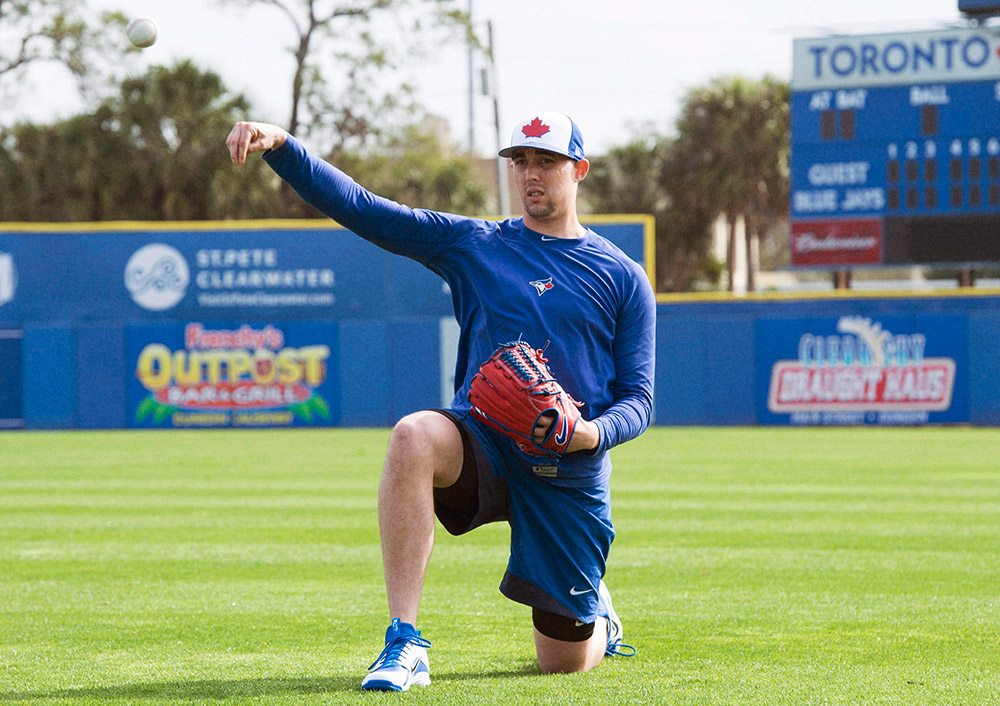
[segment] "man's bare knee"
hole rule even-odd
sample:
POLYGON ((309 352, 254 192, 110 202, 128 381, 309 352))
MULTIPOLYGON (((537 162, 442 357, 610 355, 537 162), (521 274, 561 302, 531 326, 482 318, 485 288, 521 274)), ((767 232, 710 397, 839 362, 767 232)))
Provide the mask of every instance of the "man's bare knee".
POLYGON ((454 483, 460 473, 464 456, 464 447, 460 432, 453 422, 443 415, 432 411, 423 411, 407 415, 398 421, 391 433, 385 471, 389 473, 402 472, 408 473, 425 472, 432 474, 435 486, 442 487, 454 483))
POLYGON ((434 457, 446 451, 450 445, 454 443, 454 438, 458 436, 458 443, 461 444, 461 438, 453 423, 442 415, 435 412, 424 411, 406 415, 397 422, 392 431, 389 444, 391 448, 395 447, 408 453, 422 457, 434 457))
POLYGON ((599 664, 600 658, 594 658, 586 651, 581 653, 576 653, 556 655, 549 654, 545 655, 539 653, 538 658, 540 670, 545 674, 560 673, 576 673, 589 671, 599 664))
POLYGON ((542 634, 536 628, 534 632, 536 651, 540 668, 543 673, 563 673, 586 672, 595 667, 602 661, 606 642, 606 630, 602 624, 601 629, 595 632, 588 641, 570 642, 553 639, 542 634))
POLYGON ((549 674, 572 673, 588 671, 590 668, 583 659, 572 659, 574 660, 546 658, 539 656, 539 667, 541 672, 545 674, 549 674))

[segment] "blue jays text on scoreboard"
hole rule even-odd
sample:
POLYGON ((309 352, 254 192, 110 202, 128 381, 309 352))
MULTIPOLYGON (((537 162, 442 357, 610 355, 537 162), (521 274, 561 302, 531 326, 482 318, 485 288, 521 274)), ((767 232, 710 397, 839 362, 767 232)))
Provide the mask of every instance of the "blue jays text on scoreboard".
POLYGON ((939 263, 970 264, 1000 261, 1000 34, 988 28, 961 28, 893 34, 840 36, 795 40, 791 104, 791 263, 797 266, 866 266, 939 263))

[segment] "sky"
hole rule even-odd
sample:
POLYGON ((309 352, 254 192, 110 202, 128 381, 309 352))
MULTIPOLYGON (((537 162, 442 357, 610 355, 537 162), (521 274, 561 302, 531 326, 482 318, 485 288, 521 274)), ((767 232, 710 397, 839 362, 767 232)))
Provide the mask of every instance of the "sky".
MULTIPOLYGON (((787 80, 792 75, 792 39, 833 33, 857 34, 930 29, 962 23, 957 0, 723 0, 694 2, 683 0, 460 0, 464 9, 471 7, 474 24, 485 33, 487 20, 492 24, 496 59, 496 89, 503 141, 520 118, 540 109, 567 113, 581 126, 588 154, 598 154, 648 128, 670 135, 685 92, 718 76, 738 74, 756 79, 768 74, 787 80)), ((141 74, 147 66, 189 58, 221 75, 230 89, 246 94, 254 108, 248 119, 288 124, 293 63, 288 50, 294 35, 284 16, 272 6, 243 7, 214 0, 88 0, 93 7, 121 9, 127 16, 152 15, 162 28, 157 43, 132 60, 130 70, 141 74)), ((470 107, 467 50, 459 40, 438 47, 415 69, 418 99, 425 108, 448 122, 453 139, 464 145, 470 141, 470 107)), ((34 81, 19 109, 29 118, 59 117, 75 107, 69 89, 54 76, 48 81, 34 81)), ((495 154, 497 140, 492 99, 476 94, 472 101, 471 137, 478 154, 495 154)))

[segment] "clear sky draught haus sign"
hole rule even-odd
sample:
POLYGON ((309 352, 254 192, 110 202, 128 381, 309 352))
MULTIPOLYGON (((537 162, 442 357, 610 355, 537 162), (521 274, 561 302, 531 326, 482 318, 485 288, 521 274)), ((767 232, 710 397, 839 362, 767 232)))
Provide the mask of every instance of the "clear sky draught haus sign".
POLYGON ((833 320, 762 322, 758 337, 758 351, 772 362, 760 368, 771 372, 761 383, 762 398, 766 401, 761 421, 799 425, 830 425, 875 424, 909 425, 933 422, 963 421, 967 413, 967 392, 956 376, 962 363, 959 344, 965 326, 958 317, 945 316, 906 317, 888 322, 860 316, 843 316, 833 320), (784 344, 787 354, 783 355, 776 350, 784 344), (772 336, 776 340, 760 342, 772 336))

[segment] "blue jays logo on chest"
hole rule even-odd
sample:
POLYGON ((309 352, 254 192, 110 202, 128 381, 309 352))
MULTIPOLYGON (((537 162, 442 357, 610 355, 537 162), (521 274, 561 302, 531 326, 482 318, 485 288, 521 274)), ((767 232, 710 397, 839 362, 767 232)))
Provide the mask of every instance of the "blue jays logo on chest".
POLYGON ((553 280, 552 276, 547 278, 528 282, 536 289, 539 296, 543 295, 546 292, 554 288, 553 280))

